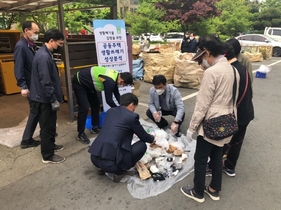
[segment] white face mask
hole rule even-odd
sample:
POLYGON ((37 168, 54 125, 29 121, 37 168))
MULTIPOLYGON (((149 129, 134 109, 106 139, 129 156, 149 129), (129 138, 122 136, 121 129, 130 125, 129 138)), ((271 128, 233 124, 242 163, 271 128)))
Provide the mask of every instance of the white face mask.
POLYGON ((161 95, 166 91, 163 89, 156 89, 156 93, 159 95, 161 95))
POLYGON ((206 61, 208 60, 202 59, 202 65, 207 68, 209 68, 211 65, 206 61))
POLYGON ((31 35, 30 40, 34 42, 34 41, 38 40, 38 36, 40 35, 36 34, 32 34, 32 37, 31 35))
POLYGON ((190 37, 190 40, 193 40, 194 38, 195 37, 190 37))

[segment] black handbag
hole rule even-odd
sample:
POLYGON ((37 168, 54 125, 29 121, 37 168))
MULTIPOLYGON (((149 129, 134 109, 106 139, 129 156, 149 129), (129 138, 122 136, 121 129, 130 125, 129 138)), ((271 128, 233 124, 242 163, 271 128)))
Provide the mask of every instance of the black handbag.
POLYGON ((221 140, 225 138, 229 137, 235 134, 238 130, 238 124, 234 113, 234 109, 236 90, 237 86, 236 79, 236 73, 234 67, 232 67, 234 72, 233 96, 232 98, 233 100, 233 113, 222 115, 218 117, 212 118, 207 120, 203 119, 203 128, 205 136, 210 139, 215 140, 221 140))

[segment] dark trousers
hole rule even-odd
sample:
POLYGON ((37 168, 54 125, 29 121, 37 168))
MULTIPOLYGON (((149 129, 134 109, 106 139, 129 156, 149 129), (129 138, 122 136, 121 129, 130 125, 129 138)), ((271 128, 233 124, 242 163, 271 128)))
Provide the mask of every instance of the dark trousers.
POLYGON ((83 133, 85 129, 86 118, 87 118, 89 107, 89 103, 91 108, 92 126, 97 126, 100 124, 99 123, 100 101, 98 97, 97 93, 94 89, 93 91, 89 90, 85 87, 79 83, 76 76, 74 76, 72 80, 72 84, 75 95, 77 100, 78 108, 78 115, 77 130, 79 134, 83 133))
POLYGON ((56 125, 57 113, 56 111, 52 111, 52 108, 50 103, 46 103, 34 102, 34 107, 37 109, 39 117, 40 132, 41 144, 41 153, 44 160, 47 160, 51 158, 54 154, 55 141, 56 125))
POLYGON ((38 122, 39 120, 39 116, 37 108, 34 105, 35 102, 27 98, 28 100, 30 110, 26 126, 22 137, 22 141, 21 144, 27 144, 31 141, 34 139, 32 138, 38 122))
POLYGON ((204 140, 202 136, 198 136, 197 139, 196 149, 194 157, 195 161, 194 168, 194 188, 195 192, 202 196, 204 193, 205 181, 206 173, 206 169, 208 158, 209 157, 210 157, 212 164, 212 179, 210 183, 210 187, 216 191, 220 191, 221 189, 222 175, 222 152, 223 148, 212 144, 204 140))
POLYGON ((229 169, 235 169, 240 153, 243 142, 248 124, 244 125, 238 125, 239 129, 237 133, 233 135, 233 136, 229 144, 225 144, 223 150, 223 154, 227 154, 227 158, 224 162, 225 167, 229 169))
MULTIPOLYGON (((151 119, 158 127, 162 129, 163 128, 169 125, 168 124, 168 123, 166 119, 162 117, 161 118, 160 122, 157 122, 154 120, 153 113, 152 114, 149 108, 146 112, 147 117, 151 119)), ((171 111, 160 110, 162 111, 162 116, 166 116, 171 115, 175 117, 177 113, 177 110, 171 111)), ((180 131, 180 129, 181 125, 184 120, 185 116, 185 113, 182 118, 180 123, 179 124, 178 131, 180 131)))
MULTIPOLYGON (((110 160, 101 158, 102 157, 97 157, 93 155, 91 155, 91 160, 94 165, 98 168, 105 172, 110 173, 118 174, 122 174, 125 170, 121 168, 116 165, 115 161, 110 160)), ((127 162, 133 163, 131 164, 133 165, 129 165, 128 168, 129 169, 135 166, 136 163, 142 158, 146 151, 147 147, 145 143, 141 141, 137 141, 139 142, 134 143, 131 148, 132 148, 131 152, 132 156, 132 160, 127 162)))

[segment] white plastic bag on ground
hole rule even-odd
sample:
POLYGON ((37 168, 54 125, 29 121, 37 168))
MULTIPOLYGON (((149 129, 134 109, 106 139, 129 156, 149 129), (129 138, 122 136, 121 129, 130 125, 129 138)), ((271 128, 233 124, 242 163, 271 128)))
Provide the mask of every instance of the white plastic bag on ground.
POLYGON ((263 73, 267 73, 271 71, 271 67, 270 67, 266 65, 260 65, 260 67, 256 70, 259 72, 263 73))
MULTIPOLYGON (((27 122, 28 117, 27 117, 21 122, 20 122, 18 126, 7 128, 0 128, 0 144, 4 145, 8 147, 12 148, 16 146, 19 146, 21 142, 23 133, 27 122)), ((38 125, 34 133, 33 137, 39 136, 39 132, 40 132, 39 126, 38 125)))

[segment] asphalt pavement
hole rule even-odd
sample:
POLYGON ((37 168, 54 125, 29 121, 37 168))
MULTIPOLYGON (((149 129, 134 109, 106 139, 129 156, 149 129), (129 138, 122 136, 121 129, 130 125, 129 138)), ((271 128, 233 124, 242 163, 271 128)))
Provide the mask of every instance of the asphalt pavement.
MULTIPOLYGON (((253 87, 253 100, 255 111, 255 118, 249 125, 236 169, 236 177, 229 177, 223 173, 223 179, 221 195, 221 200, 216 202, 212 200, 207 196, 205 202, 200 204, 184 196, 180 191, 180 187, 191 184, 193 180, 193 173, 164 192, 156 196, 145 199, 136 199, 131 196, 127 189, 126 183, 115 183, 107 177, 98 175, 90 160, 90 156, 87 151, 88 147, 76 141, 76 125, 67 122, 67 104, 63 105, 58 120, 58 135, 57 142, 66 146, 65 150, 58 153, 68 158, 61 164, 43 164, 41 161, 40 148, 22 150, 18 147, 12 149, 0 145, 0 210, 9 210, 25 209, 32 210, 59 210, 64 209, 75 210, 82 209, 107 210, 112 209, 121 210, 125 209, 158 210, 206 209, 210 210, 225 209, 258 210, 281 210, 281 187, 280 177, 281 171, 280 162, 281 138, 280 123, 281 125, 280 112, 281 58, 271 58, 273 60, 253 63, 253 70, 258 69, 261 64, 268 65, 273 69, 267 75, 266 79, 254 78, 253 87)), ((181 129, 186 132, 194 107, 197 90, 179 88, 186 107, 186 118, 181 129)), ((139 104, 137 111, 143 119, 148 119, 145 115, 148 93, 151 83, 142 83, 140 90, 139 104)), ((207 176, 206 183, 211 180, 207 176)))

